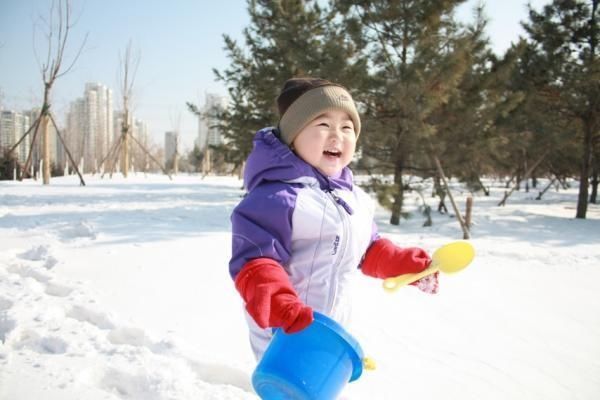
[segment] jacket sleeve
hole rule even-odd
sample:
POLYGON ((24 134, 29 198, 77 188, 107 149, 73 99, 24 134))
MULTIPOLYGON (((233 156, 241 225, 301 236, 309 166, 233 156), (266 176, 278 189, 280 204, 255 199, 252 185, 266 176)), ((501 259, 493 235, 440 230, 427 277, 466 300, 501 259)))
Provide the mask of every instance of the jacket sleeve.
POLYGON ((378 228, 374 220, 372 223, 371 236, 370 245, 374 242, 381 238, 378 232, 378 228))
POLYGON ((270 258, 285 266, 289 261, 291 249, 292 217, 296 199, 296 194, 293 187, 288 184, 274 183, 260 186, 252 190, 240 203, 234 210, 231 216, 232 230, 232 255, 229 265, 230 276, 234 279, 245 264, 252 259, 261 258, 270 258))

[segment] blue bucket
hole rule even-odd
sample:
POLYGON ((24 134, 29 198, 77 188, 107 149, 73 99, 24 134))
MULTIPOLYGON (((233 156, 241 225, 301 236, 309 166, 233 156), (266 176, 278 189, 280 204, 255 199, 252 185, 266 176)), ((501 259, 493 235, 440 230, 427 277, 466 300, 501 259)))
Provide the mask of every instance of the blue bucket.
POLYGON ((302 331, 292 334, 287 334, 281 329, 277 329, 270 343, 252 376, 252 384, 257 394, 264 400, 319 400, 336 399, 346 384, 357 379, 361 376, 363 368, 362 364, 363 352, 358 342, 336 322, 322 314, 314 312, 314 322, 302 331))

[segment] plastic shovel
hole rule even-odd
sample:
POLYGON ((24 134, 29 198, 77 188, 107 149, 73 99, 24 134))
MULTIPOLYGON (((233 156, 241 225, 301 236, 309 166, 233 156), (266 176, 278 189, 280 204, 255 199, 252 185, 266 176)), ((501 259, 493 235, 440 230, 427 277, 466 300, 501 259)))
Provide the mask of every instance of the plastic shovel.
POLYGON ((465 241, 456 241, 447 244, 439 248, 434 252, 430 266, 422 272, 410 274, 405 274, 383 280, 383 286, 386 291, 395 291, 404 286, 414 282, 424 277, 432 274, 438 271, 448 274, 456 273, 467 267, 474 258, 475 254, 473 246, 469 243, 465 241))

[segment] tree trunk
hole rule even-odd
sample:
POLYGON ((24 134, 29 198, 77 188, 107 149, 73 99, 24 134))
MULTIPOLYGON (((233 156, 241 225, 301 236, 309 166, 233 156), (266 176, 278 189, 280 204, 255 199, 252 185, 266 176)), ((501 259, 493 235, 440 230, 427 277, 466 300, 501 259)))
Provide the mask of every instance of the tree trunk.
POLYGON ((591 121, 584 121, 585 131, 583 146, 583 155, 580 169, 579 190, 577 207, 576 218, 585 219, 587 211, 588 203, 589 169, 592 157, 593 137, 593 132, 591 124, 591 121))
MULTIPOLYGON (((129 169, 129 132, 130 128, 129 121, 129 113, 127 108, 125 106, 124 119, 122 131, 123 138, 122 145, 121 171, 124 177, 127 178, 129 169)), ((124 103, 125 101, 125 105, 127 101, 125 98, 124 103)))
POLYGON ((402 160, 396 161, 394 176, 394 184, 395 188, 394 201, 392 207, 392 212, 390 220, 390 224, 395 225, 399 225, 403 206, 403 202, 404 188, 402 177, 403 169, 403 164, 402 160))
POLYGON ((453 196, 451 192, 440 162, 436 156, 432 156, 436 165, 439 176, 444 185, 447 194, 449 198, 457 219, 460 225, 463 232, 463 239, 470 239, 470 234, 469 229, 466 225, 464 220, 457 206, 453 196))
POLYGON ((42 138, 42 142, 43 150, 42 154, 43 164, 43 184, 47 186, 50 182, 50 145, 49 130, 48 131, 49 122, 48 117, 45 113, 41 118, 42 138))
POLYGON ((439 174, 435 174, 434 178, 434 188, 435 192, 439 198, 438 209, 437 209, 440 214, 447 214, 448 210, 445 204, 445 201, 446 193, 441 184, 439 174))
MULTIPOLYGON (((534 163, 532 167, 530 167, 528 171, 525 171, 524 178, 528 179, 529 176, 538 165, 542 162, 545 157, 549 154, 550 150, 546 150, 540 158, 534 163)), ((503 198, 498 204, 498 206, 504 206, 506 203, 507 198, 516 190, 517 190, 519 179, 517 182, 510 191, 505 192, 505 194, 503 198)))
POLYGON ((44 99, 43 108, 41 112, 42 143, 43 149, 42 155, 43 163, 43 184, 47 186, 50 182, 50 166, 51 162, 50 157, 50 142, 48 126, 49 126, 49 119, 48 115, 49 111, 49 94, 50 86, 46 85, 44 93, 44 99))
MULTIPOLYGON (((527 152, 525 151, 524 150, 524 155, 523 170, 526 171, 528 170, 527 156, 527 152)), ((529 193, 529 178, 527 177, 525 177, 525 189, 526 193, 529 193)))
POLYGON ((468 196, 466 200, 465 224, 466 225, 470 232, 470 230, 472 226, 472 216, 473 198, 472 196, 468 196))
POLYGON ((244 172, 246 164, 246 161, 243 161, 239 169, 238 174, 238 179, 242 180, 244 176, 244 172))
POLYGON ((177 175, 179 170, 179 132, 175 132, 175 151, 173 163, 174 173, 174 175, 177 175))
POLYGON ((542 197, 546 192, 552 185, 557 179, 556 177, 553 177, 546 187, 540 192, 536 198, 536 200, 541 200, 542 197))
POLYGON ((481 189, 484 193, 485 196, 490 196, 490 191, 486 188, 481 180, 481 177, 478 175, 480 174, 476 174, 477 183, 478 183, 481 189))
POLYGON ((599 180, 600 168, 600 160, 596 159, 594 159, 592 174, 591 187, 592 185, 592 193, 591 193, 589 202, 595 204, 597 204, 597 197, 599 180))

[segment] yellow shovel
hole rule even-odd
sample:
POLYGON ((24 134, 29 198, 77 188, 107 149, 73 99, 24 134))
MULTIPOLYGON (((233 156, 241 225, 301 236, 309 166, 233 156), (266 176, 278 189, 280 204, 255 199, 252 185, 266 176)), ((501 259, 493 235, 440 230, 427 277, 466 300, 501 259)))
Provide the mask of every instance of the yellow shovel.
POLYGON ((405 274, 390 278, 385 279, 383 283, 384 290, 392 292, 397 290, 401 287, 414 282, 426 276, 433 274, 438 271, 448 274, 455 273, 467 267, 471 262, 475 255, 474 247, 469 243, 465 241, 456 241, 447 244, 439 248, 434 252, 430 266, 422 272, 410 274, 405 274))

